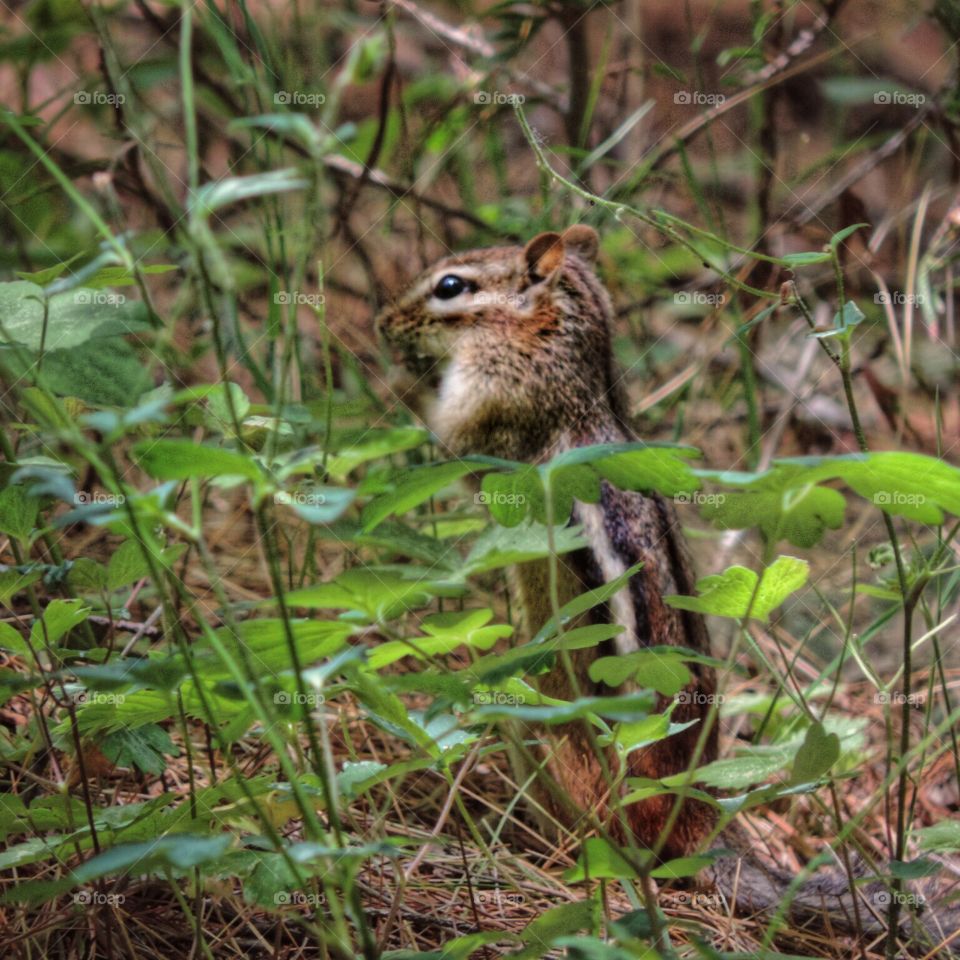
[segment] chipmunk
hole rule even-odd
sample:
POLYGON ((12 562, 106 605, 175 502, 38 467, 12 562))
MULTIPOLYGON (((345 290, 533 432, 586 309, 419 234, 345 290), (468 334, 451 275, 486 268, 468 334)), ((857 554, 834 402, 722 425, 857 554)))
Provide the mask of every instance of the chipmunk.
MULTIPOLYGON (((592 228, 580 225, 536 236, 523 247, 493 247, 445 257, 428 269, 376 320, 377 328, 413 372, 436 382, 436 396, 425 417, 444 450, 453 456, 482 454, 539 464, 565 450, 587 445, 635 440, 611 349, 612 302, 595 271, 600 239, 592 228)), ((709 656, 711 643, 702 617, 666 605, 664 596, 694 592, 694 578, 674 506, 658 494, 622 491, 603 480, 599 504, 576 503, 573 517, 590 546, 558 558, 559 604, 620 575, 639 561, 644 565, 611 600, 593 611, 591 622, 613 622, 624 628, 611 643, 620 655, 651 646, 676 646, 709 656)), ((687 771, 698 754, 701 764, 717 758, 717 718, 710 715, 716 689, 714 670, 700 662, 690 662, 691 682, 670 713, 673 724, 694 722, 680 732, 628 755, 626 775, 656 780, 687 771)), ((561 823, 572 824, 578 811, 593 811, 603 823, 610 808, 607 777, 584 723, 535 731, 544 742, 545 770, 573 801, 573 808, 558 802, 550 791, 536 792, 536 799, 561 823)), ((659 841, 661 859, 692 855, 715 830, 715 807, 689 798, 672 814, 675 797, 663 794, 634 803, 625 810, 627 826, 639 846, 652 850, 659 841)), ((726 828, 719 840, 740 853, 740 860, 719 861, 711 877, 741 912, 769 911, 778 907, 793 877, 755 858, 743 833, 726 828)), ((846 877, 832 872, 816 876, 796 893, 791 911, 795 917, 827 913, 834 925, 850 928, 854 914, 846 877)), ((525 635, 529 638, 553 615, 546 560, 519 564, 513 577, 525 635)), ((611 692, 589 678, 589 666, 602 652, 586 649, 570 652, 571 674, 558 665, 540 682, 541 693, 566 700, 611 692)), ((880 911, 860 910, 861 929, 882 933, 880 911)), ((530 763, 517 770, 518 783, 527 781, 530 763)), ((938 927, 927 924, 929 936, 939 937, 938 927)))

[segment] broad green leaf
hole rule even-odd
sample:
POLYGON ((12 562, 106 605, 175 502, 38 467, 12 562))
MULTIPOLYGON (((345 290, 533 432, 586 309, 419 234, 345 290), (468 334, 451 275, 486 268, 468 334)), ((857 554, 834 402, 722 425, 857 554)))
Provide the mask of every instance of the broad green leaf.
POLYGON ((42 575, 41 570, 33 570, 22 572, 16 569, 7 569, 0 572, 0 606, 9 606, 13 597, 40 579, 42 575))
POLYGON ((775 748, 755 749, 740 756, 716 761, 698 770, 697 779, 708 786, 726 789, 742 789, 757 783, 762 783, 789 764, 796 752, 796 748, 789 745, 775 748))
POLYGON ((629 654, 600 658, 591 664, 588 671, 591 679, 613 687, 619 687, 628 680, 635 680, 641 687, 653 689, 665 696, 674 696, 691 681, 691 674, 684 662, 683 651, 641 650, 629 654))
POLYGON ((694 876, 714 862, 715 856, 701 855, 673 859, 654 868, 650 875, 657 879, 674 879, 694 876))
MULTIPOLYGON (((476 540, 459 572, 463 577, 550 556, 551 546, 548 528, 540 524, 528 522, 515 527, 493 526, 476 540)), ((586 541, 581 537, 580 527, 556 527, 553 532, 553 549, 558 556, 586 546, 586 541)))
POLYGON ((438 464, 431 464, 407 470, 398 479, 392 491, 376 498, 365 506, 362 513, 362 521, 365 530, 370 531, 391 514, 402 514, 424 502, 432 496, 469 473, 477 471, 478 465, 460 460, 438 464))
POLYGON ((558 938, 565 937, 585 929, 595 929, 599 920, 600 912, 599 902, 591 898, 548 909, 524 928, 519 937, 524 944, 523 949, 506 955, 513 960, 535 960, 551 952, 554 943, 558 938))
POLYGON ((27 541, 35 525, 39 508, 39 499, 31 494, 23 484, 12 484, 0 493, 0 532, 22 541, 27 541))
POLYGON ((383 642, 371 650, 368 656, 368 664, 375 671, 406 656, 411 656, 421 660, 451 652, 461 646, 467 646, 487 651, 498 639, 512 635, 514 629, 506 624, 488 625, 493 616, 493 610, 481 609, 438 614, 426 618, 421 625, 428 637, 383 642))
MULTIPOLYGON (((465 589, 459 584, 423 577, 425 570, 409 566, 406 570, 371 566, 348 570, 332 581, 292 591, 285 596, 288 606, 315 609, 340 609, 358 612, 371 620, 384 622, 406 611, 427 605, 434 596, 461 596, 465 589)), ((264 601, 265 606, 275 601, 264 601)))
POLYGON ((377 431, 364 431, 362 438, 355 443, 342 445, 327 460, 327 471, 334 479, 343 480, 357 467, 370 460, 386 458, 393 454, 413 449, 425 443, 429 436, 424 429, 411 427, 377 431))
POLYGON ((0 284, 0 343, 16 342, 34 351, 39 350, 42 343, 45 351, 73 350, 93 341, 148 329, 144 305, 138 301, 127 300, 123 295, 105 293, 82 288, 53 295, 48 300, 46 334, 44 338, 44 290, 32 282, 21 280, 0 284))
POLYGON ((256 480, 264 478, 263 470, 251 457, 229 449, 199 444, 186 440, 158 439, 142 441, 134 446, 134 455, 144 470, 153 477, 163 480, 177 480, 192 477, 209 477, 232 476, 256 480))
POLYGON ((840 739, 835 733, 827 733, 820 722, 815 722, 808 727, 803 744, 797 753, 793 766, 790 782, 796 784, 815 782, 825 775, 838 759, 840 754, 840 739))
POLYGON ((89 860, 75 868, 71 878, 74 884, 80 885, 107 876, 121 876, 149 874, 156 871, 162 875, 165 870, 186 871, 205 864, 216 863, 234 841, 231 835, 204 836, 192 834, 175 834, 156 838, 144 843, 119 845, 89 860))
POLYGON ((805 583, 810 570, 806 562, 793 557, 781 556, 765 570, 758 589, 757 574, 753 571, 738 565, 731 566, 721 574, 702 578, 696 585, 699 596, 693 597, 673 595, 664 598, 667 603, 675 608, 740 619, 746 616, 749 611, 751 617, 766 621, 771 611, 805 583))
POLYGON ((48 646, 55 647, 67 632, 86 620, 92 611, 79 600, 65 600, 57 598, 51 601, 45 609, 41 620, 34 623, 31 629, 31 642, 36 650, 48 646))
POLYGON ((702 510, 704 517, 723 529, 740 529, 758 527, 767 542, 776 542, 785 539, 796 546, 810 548, 819 542, 826 528, 835 529, 842 525, 846 503, 840 491, 816 485, 801 467, 776 468, 758 477, 748 475, 745 483, 730 474, 705 474, 728 486, 732 482, 736 485, 723 494, 719 494, 702 510))
POLYGON ((166 770, 166 756, 175 756, 179 752, 167 732, 161 727, 155 724, 147 724, 134 728, 121 728, 109 734, 100 741, 100 748, 106 757, 119 766, 124 767, 135 767, 144 773, 159 776, 166 770))
MULTIPOLYGON (((583 846, 575 866, 564 872, 564 881, 570 884, 583 882, 588 879, 634 879, 637 874, 637 868, 627 860, 619 849, 600 837, 588 837, 583 846)), ((643 851, 638 855, 635 851, 633 857, 650 855, 643 851)))
POLYGON ((960 821, 950 819, 946 819, 929 827, 912 830, 912 836, 917 839, 921 850, 942 853, 949 853, 960 851, 960 821))
POLYGON ((825 339, 834 337, 847 339, 851 336, 853 329, 865 319, 865 315, 854 301, 847 301, 840 312, 834 315, 832 329, 824 331, 815 331, 809 336, 820 339, 825 339))

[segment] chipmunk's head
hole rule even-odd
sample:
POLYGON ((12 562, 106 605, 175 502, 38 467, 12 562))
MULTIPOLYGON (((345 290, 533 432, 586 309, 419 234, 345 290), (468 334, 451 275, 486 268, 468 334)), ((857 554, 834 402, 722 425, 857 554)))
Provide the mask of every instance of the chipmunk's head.
POLYGON ((423 273, 377 320, 377 327, 390 344, 399 349, 408 368, 440 388, 429 422, 439 437, 457 453, 478 452, 528 459, 546 450, 558 433, 581 425, 582 419, 608 412, 612 387, 610 340, 610 300, 594 270, 599 243, 597 233, 588 226, 573 226, 561 233, 541 233, 523 247, 493 247, 444 258, 423 273))

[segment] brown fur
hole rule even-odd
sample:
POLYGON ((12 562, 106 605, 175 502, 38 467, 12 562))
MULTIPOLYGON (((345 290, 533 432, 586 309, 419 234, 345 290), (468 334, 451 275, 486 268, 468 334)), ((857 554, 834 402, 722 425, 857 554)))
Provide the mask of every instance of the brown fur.
MULTIPOLYGON (((573 447, 632 439, 612 357, 610 339, 611 303, 593 268, 599 241, 590 227, 571 227, 562 234, 542 234, 524 247, 502 247, 468 252, 440 260, 378 317, 377 326, 412 370, 439 383, 439 396, 427 420, 451 456, 479 453, 536 463, 573 447), (447 274, 467 276, 476 290, 448 300, 435 296, 436 283, 447 274)), ((622 491, 603 483, 600 508, 577 504, 574 519, 582 522, 591 547, 558 558, 560 604, 605 581, 612 562, 627 567, 642 561, 644 566, 629 584, 629 633, 636 646, 677 645, 708 654, 710 641, 701 617, 666 606, 664 595, 693 592, 693 577, 673 506, 659 496, 622 491)), ((534 756, 574 803, 560 803, 551 790, 534 789, 535 798, 559 821, 573 829, 584 811, 594 812, 616 832, 601 764, 582 723, 531 731, 540 745, 534 756)), ((714 881, 741 913, 777 910, 792 878, 764 858, 741 829, 732 826, 723 831, 722 842, 740 853, 736 860, 720 859, 710 872, 714 881)), ((674 722, 697 721, 690 729, 628 756, 629 775, 657 779, 687 770, 716 690, 713 670, 691 663, 692 682, 671 715, 674 722)), ((844 875, 827 870, 800 887, 791 902, 791 914, 798 920, 828 913, 835 928, 853 929, 853 901, 844 875)), ((547 562, 521 564, 513 580, 528 638, 554 613, 549 599, 547 562)), ((687 801, 662 850, 663 858, 681 856, 698 848, 715 823, 711 806, 687 801)), ((604 693, 588 677, 597 649, 570 652, 576 685, 559 666, 540 681, 541 692, 559 698, 604 693)), ((641 846, 652 848, 663 830, 675 800, 670 795, 639 802, 626 811, 629 830, 641 846)), ((918 925, 933 942, 960 925, 960 910, 943 908, 922 915, 918 925)), ((882 932, 882 924, 866 903, 882 886, 865 885, 859 894, 861 927, 869 937, 882 932)), ((583 623, 602 622, 618 604, 618 597, 582 618, 583 623)), ((530 757, 517 753, 512 757, 521 784, 531 777, 530 757)), ((705 741, 701 761, 711 761, 717 754, 716 724, 705 741)))
MULTIPOLYGON (((377 319, 386 338, 420 363, 426 356, 447 365, 441 377, 441 404, 445 377, 460 378, 472 401, 441 410, 433 419, 434 428, 453 454, 481 453, 540 463, 563 449, 591 444, 632 440, 614 370, 610 341, 611 304, 590 262, 597 252, 597 235, 588 227, 575 227, 562 234, 542 234, 523 248, 497 248, 444 259, 377 319), (460 272, 483 285, 481 303, 465 296, 463 310, 448 309, 431 294, 439 277, 460 272)), ((693 581, 673 509, 660 496, 621 491, 603 483, 603 537, 624 565, 645 564, 629 587, 639 619, 633 631, 639 645, 675 645, 708 653, 709 641, 701 618, 666 606, 663 595, 691 592, 693 581)), ((582 723, 556 729, 534 732, 546 740, 543 756, 551 756, 547 769, 579 808, 608 816, 608 788, 582 723)), ((715 691, 714 671, 697 666, 689 703, 679 702, 672 716, 675 721, 699 720, 699 724, 630 756, 628 775, 657 778, 686 771, 715 691)), ((527 634, 533 635, 551 615, 545 561, 526 564, 518 570, 517 591, 527 634)), ((687 802, 664 848, 665 857, 690 853, 712 828, 713 814, 705 804, 687 802)), ((641 846, 655 845, 673 805, 672 795, 635 804, 628 812, 629 826, 641 846)), ((589 550, 562 557, 561 604, 601 582, 599 561, 589 550)), ((588 649, 571 655, 582 694, 602 693, 586 674, 598 652, 588 649)), ((540 684, 543 693, 569 701, 577 695, 564 671, 558 667, 540 684)), ((537 797, 560 822, 571 823, 571 813, 543 791, 537 797)), ((706 762, 717 756, 715 724, 702 755, 706 762)), ((583 622, 595 622, 606 614, 601 608, 583 622)))

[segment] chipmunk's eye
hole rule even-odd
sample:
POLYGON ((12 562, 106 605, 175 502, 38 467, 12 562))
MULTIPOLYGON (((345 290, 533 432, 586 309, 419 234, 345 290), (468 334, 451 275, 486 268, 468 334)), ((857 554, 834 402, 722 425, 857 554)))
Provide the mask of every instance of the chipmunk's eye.
POLYGON ((446 300, 451 299, 470 289, 476 289, 471 283, 454 274, 449 274, 442 277, 434 288, 433 295, 440 299, 446 300))

